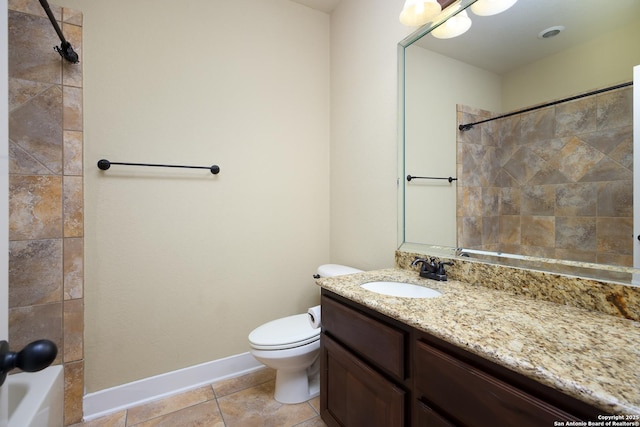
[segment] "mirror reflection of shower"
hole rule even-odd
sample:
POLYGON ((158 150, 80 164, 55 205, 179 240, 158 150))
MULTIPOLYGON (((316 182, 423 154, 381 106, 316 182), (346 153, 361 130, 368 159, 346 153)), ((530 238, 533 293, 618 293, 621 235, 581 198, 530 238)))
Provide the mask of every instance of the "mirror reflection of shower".
MULTIPOLYGON (((628 82, 506 114, 494 114, 469 106, 458 105, 459 129, 457 144, 459 189, 457 203, 458 229, 458 247, 482 251, 629 267, 633 266, 633 155, 632 83, 628 82)), ((608 274, 606 278, 630 280, 629 274, 608 274)))

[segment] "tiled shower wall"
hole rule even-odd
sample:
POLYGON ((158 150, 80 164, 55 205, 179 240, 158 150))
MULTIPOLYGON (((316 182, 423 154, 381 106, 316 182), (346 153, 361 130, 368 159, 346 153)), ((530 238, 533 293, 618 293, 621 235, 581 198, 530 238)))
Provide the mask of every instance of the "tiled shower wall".
MULTIPOLYGON (((84 370, 83 347, 84 312, 83 289, 83 172, 82 64, 70 64, 63 60, 53 48, 61 43, 38 0, 9 0, 9 149, 10 153, 9 224, 9 339, 12 350, 17 351, 33 340, 45 338, 55 342, 60 350, 54 364, 63 364, 65 380, 65 426, 80 421, 82 416, 83 374, 84 370)), ((82 14, 51 5, 52 10, 65 36, 82 58, 82 14)))
MULTIPOLYGON (((631 266, 633 235, 632 211, 633 151, 632 88, 627 87, 478 125, 468 132, 459 131, 457 144, 458 192, 457 214, 458 246, 462 247, 541 257, 624 266, 631 266)), ((458 105, 458 124, 473 122, 490 117, 492 113, 458 105)))

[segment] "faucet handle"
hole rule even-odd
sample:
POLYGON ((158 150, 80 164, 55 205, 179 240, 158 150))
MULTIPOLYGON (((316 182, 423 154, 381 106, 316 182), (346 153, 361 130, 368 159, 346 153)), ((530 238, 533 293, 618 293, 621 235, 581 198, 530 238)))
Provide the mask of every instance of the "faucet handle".
POLYGON ((454 265, 453 262, 449 261, 447 262, 440 261, 437 265, 437 274, 446 275, 446 271, 444 267, 446 265, 450 265, 450 266, 454 265))

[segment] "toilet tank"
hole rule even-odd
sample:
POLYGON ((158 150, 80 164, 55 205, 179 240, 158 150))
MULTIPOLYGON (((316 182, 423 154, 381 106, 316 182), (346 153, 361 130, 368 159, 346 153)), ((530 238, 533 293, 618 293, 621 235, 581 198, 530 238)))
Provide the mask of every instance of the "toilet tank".
POLYGON ((339 276, 343 275, 356 273, 363 272, 363 270, 343 265, 335 264, 325 264, 318 267, 317 276, 323 278, 339 276))

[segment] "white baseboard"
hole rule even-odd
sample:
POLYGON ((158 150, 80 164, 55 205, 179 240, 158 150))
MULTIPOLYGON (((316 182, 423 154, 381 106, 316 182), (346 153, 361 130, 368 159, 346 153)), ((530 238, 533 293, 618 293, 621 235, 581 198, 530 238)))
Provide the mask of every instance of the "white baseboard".
POLYGON ((84 420, 87 421, 119 411, 215 382, 249 373, 265 367, 247 352, 240 354, 147 378, 85 395, 83 399, 83 406, 84 420))

